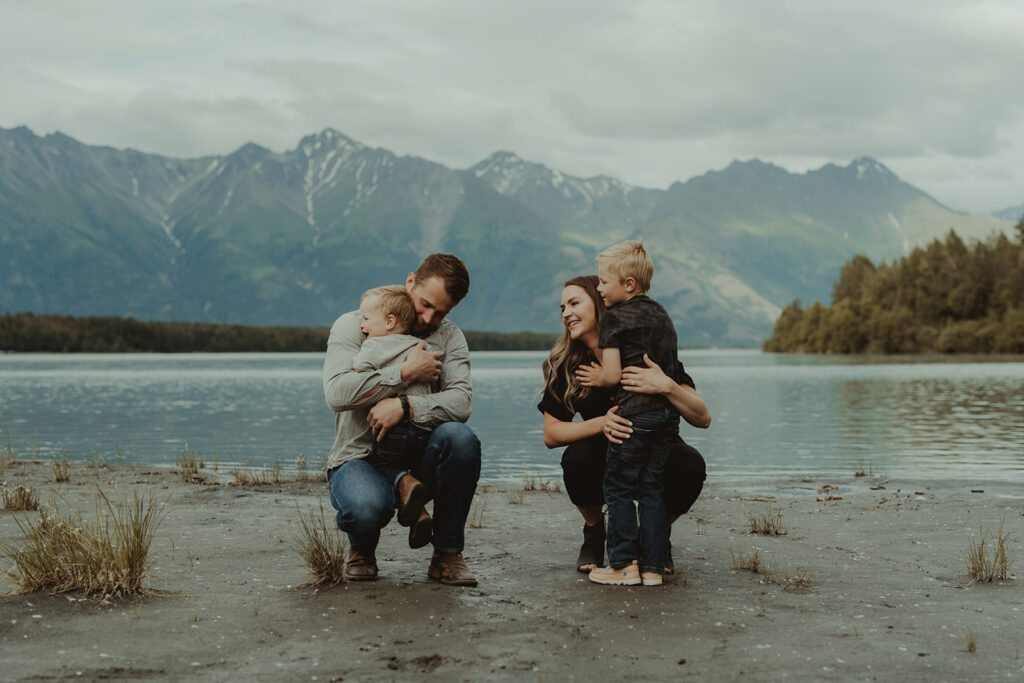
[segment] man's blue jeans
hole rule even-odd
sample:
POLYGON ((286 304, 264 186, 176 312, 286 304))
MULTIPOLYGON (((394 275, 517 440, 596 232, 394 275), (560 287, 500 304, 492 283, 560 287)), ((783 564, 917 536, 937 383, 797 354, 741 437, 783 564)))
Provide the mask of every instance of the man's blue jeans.
MULTIPOLYGON (((436 427, 430 435, 422 454, 409 463, 413 475, 426 485, 434 500, 433 519, 433 546, 437 552, 462 552, 464 545, 464 530, 480 472, 481 448, 479 440, 466 424, 449 421, 436 427)), ((376 466, 369 457, 350 460, 329 472, 331 503, 337 511, 337 526, 348 534, 351 549, 362 552, 373 552, 379 540, 380 531, 394 515, 396 506, 395 479, 397 471, 391 462, 376 466)))
POLYGON ((629 416, 633 426, 633 434, 621 444, 608 444, 604 485, 605 501, 608 507, 607 550, 610 568, 621 569, 638 558, 641 571, 663 573, 667 560, 665 553, 667 548, 668 530, 665 505, 662 497, 664 472, 678 428, 678 414, 670 410, 657 410, 629 416), (637 512, 633 502, 635 498, 639 506, 639 534, 637 527, 637 512), (638 540, 642 541, 642 556, 638 557, 638 540))

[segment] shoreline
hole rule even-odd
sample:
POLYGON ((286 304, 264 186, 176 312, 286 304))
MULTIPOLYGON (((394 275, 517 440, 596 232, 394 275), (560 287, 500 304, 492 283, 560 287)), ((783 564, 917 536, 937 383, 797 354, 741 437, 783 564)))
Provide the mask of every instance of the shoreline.
MULTIPOLYGON (((326 588, 300 587, 310 576, 293 546, 301 511, 321 500, 331 514, 323 483, 293 482, 257 487, 184 483, 175 471, 141 464, 75 465, 70 482, 51 484, 49 464, 8 464, 0 479, 37 488, 44 504, 52 494, 61 509, 94 516, 97 485, 116 501, 141 491, 167 504, 151 550, 156 568, 144 585, 159 592, 139 598, 102 602, 73 595, 32 594, 0 598, 0 646, 5 651, 4 681, 31 678, 219 679, 238 675, 279 680, 418 680, 427 675, 448 680, 594 679, 611 675, 756 680, 985 679, 1022 676, 1024 639, 1018 627, 1024 602, 1019 580, 969 586, 963 564, 971 536, 1005 523, 1012 574, 1024 558, 1024 495, 1014 483, 856 476, 746 480, 741 488, 711 478, 693 509, 673 526, 673 554, 678 572, 662 587, 594 586, 572 567, 580 540, 580 518, 563 491, 529 491, 510 483, 481 483, 470 516, 465 557, 481 583, 475 588, 445 587, 426 578, 429 549, 409 550, 403 529, 393 522, 384 530, 378 552, 381 580, 326 588), (749 517, 779 512, 785 536, 751 535, 749 517), (761 574, 733 567, 756 550, 768 566, 761 574), (976 652, 966 652, 968 631, 976 638, 976 652)), ((18 513, 0 510, 0 544, 19 541, 18 513)), ((0 577, 0 592, 13 588, 6 577, 0 577)))

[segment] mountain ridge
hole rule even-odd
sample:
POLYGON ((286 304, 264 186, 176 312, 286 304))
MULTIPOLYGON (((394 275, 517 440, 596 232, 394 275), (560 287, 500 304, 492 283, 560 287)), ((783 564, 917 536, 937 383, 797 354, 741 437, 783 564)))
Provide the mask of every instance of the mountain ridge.
POLYGON ((759 159, 739 161, 661 190, 633 186, 608 176, 579 178, 500 149, 465 170, 363 144, 329 127, 302 137, 294 149, 278 153, 251 142, 226 155, 182 159, 83 144, 59 132, 40 137, 24 126, 0 131, 0 247, 0 271, 0 310, 125 315, 141 318, 279 325, 322 325, 357 305, 359 294, 369 287, 401 279, 425 254, 443 249, 460 255, 471 269, 471 296, 451 316, 466 328, 505 331, 558 329, 558 295, 562 280, 593 269, 593 258, 602 248, 622 239, 643 236, 656 261, 653 292, 675 318, 682 344, 754 344, 769 333, 779 309, 794 299, 826 299, 841 265, 858 252, 877 260, 896 258, 910 247, 955 227, 969 238, 1010 227, 996 218, 955 214, 869 156, 796 175, 759 159))

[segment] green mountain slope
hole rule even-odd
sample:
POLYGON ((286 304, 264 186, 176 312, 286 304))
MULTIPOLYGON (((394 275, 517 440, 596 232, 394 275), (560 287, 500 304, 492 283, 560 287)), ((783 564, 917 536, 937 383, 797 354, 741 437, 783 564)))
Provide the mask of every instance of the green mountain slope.
POLYGON ((753 345, 769 333, 780 308, 795 298, 827 300, 841 264, 857 253, 888 260, 953 228, 967 236, 982 236, 1011 224, 990 216, 965 216, 946 209, 869 158, 800 175, 755 160, 657 190, 633 187, 612 178, 576 178, 500 151, 466 171, 365 146, 331 129, 303 138, 296 148, 279 154, 251 143, 226 156, 184 160, 86 145, 60 134, 38 137, 26 128, 0 131, 0 311, 27 311, 271 325, 324 325, 357 305, 362 290, 402 279, 426 254, 439 250, 457 252, 471 268, 471 294, 451 316, 466 328, 505 331, 559 329, 558 300, 561 282, 577 274, 594 271, 593 256, 614 241, 643 235, 657 266, 652 295, 664 303, 675 319, 682 343, 753 345))

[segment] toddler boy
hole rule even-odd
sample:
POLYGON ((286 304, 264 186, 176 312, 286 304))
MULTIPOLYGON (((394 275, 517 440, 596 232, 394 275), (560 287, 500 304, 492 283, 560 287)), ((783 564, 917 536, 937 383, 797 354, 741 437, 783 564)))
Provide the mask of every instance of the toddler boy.
MULTIPOLYGON (((411 472, 411 464, 418 461, 431 432, 410 422, 408 395, 429 395, 431 388, 427 382, 410 384, 400 396, 404 412, 404 419, 388 431, 381 440, 375 439, 369 426, 360 440, 365 439, 371 446, 367 461, 394 483, 399 524, 410 527, 409 544, 412 548, 422 547, 431 541, 432 521, 424 506, 429 498, 428 489, 411 472)), ((353 358, 353 369, 358 372, 399 368, 408 352, 424 341, 407 333, 414 325, 416 314, 413 302, 405 288, 401 286, 384 286, 369 290, 363 294, 360 305, 360 328, 366 337, 359 351, 353 358)))

